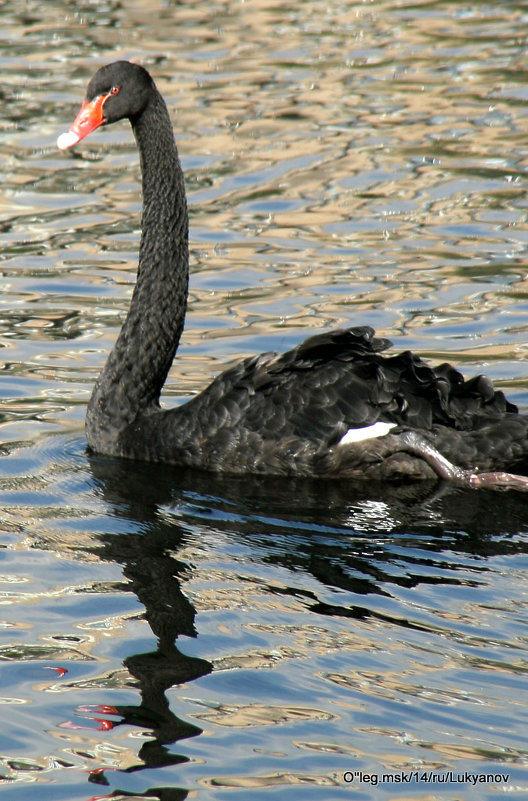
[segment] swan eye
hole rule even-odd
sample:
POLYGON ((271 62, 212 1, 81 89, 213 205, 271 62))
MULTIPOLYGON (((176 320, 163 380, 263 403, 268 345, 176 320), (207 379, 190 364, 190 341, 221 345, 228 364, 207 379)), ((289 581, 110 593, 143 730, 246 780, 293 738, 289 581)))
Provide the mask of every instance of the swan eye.
POLYGON ((118 94, 120 90, 118 86, 112 86, 110 90, 110 94, 113 95, 114 95, 118 94))

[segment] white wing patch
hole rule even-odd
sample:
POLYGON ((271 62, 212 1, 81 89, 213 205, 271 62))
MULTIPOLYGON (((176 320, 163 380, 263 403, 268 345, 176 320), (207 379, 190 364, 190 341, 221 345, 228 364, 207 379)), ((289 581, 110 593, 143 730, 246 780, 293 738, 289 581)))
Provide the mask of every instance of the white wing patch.
POLYGON ((377 422, 372 425, 360 428, 350 429, 346 432, 337 444, 340 446, 363 441, 372 438, 380 437, 385 435, 397 425, 393 423, 377 422))

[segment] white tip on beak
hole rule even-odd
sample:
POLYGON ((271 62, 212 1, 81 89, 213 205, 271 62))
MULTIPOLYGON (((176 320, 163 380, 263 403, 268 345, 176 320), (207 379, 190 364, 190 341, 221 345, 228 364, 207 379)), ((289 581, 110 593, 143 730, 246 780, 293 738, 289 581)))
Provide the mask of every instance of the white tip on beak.
POLYGON ((80 142, 80 137, 75 133, 71 131, 62 133, 57 140, 57 145, 59 149, 64 150, 75 145, 79 140, 80 142))

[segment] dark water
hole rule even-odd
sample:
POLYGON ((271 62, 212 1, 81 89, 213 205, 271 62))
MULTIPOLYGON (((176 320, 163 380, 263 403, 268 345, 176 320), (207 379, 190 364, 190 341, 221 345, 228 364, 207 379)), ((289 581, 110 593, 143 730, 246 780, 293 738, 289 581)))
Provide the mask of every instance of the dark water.
POLYGON ((287 347, 325 326, 369 322, 402 349, 413 348, 432 360, 450 360, 472 374, 484 371, 522 408, 528 410, 526 166, 527 162, 526 3, 397 2, 266 3, 6 2, 0 5, 1 122, 0 407, 1 676, 0 789, 7 799, 58 801, 100 799, 226 799, 475 801, 527 796, 528 500, 515 493, 467 493, 433 485, 399 490, 214 477, 88 457, 82 428, 87 398, 127 308, 135 276, 140 203, 134 139, 125 124, 97 133, 68 155, 55 150, 55 137, 70 125, 94 69, 118 57, 138 60, 151 69, 171 109, 187 179, 193 243, 190 310, 180 356, 168 379, 168 402, 190 395, 240 356, 287 347))

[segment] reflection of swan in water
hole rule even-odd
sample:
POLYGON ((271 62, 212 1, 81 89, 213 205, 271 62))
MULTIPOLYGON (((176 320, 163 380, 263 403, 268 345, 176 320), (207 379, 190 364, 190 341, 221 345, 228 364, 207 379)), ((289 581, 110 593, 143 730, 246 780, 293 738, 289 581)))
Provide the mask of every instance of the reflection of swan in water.
MULTIPOLYGON (((458 553, 490 554, 527 549, 523 542, 512 543, 504 537, 484 537, 485 519, 492 534, 515 528, 509 520, 527 518, 524 495, 504 496, 499 505, 496 493, 482 492, 478 509, 466 499, 466 492, 443 486, 440 492, 432 492, 432 485, 424 482, 407 487, 389 488, 381 505, 363 493, 351 498, 349 483, 222 476, 91 456, 89 462, 93 491, 103 503, 121 533, 98 534, 98 543, 89 548, 99 559, 120 564, 127 583, 122 589, 132 591, 145 609, 145 617, 158 643, 149 653, 129 653, 123 664, 137 683, 138 703, 114 707, 120 726, 141 727, 146 733, 135 763, 125 771, 140 771, 187 762, 186 747, 177 743, 202 732, 195 724, 201 713, 193 715, 192 721, 183 719, 172 709, 168 689, 209 674, 213 662, 189 656, 177 646, 179 638, 197 636, 191 580, 215 585, 202 614, 206 619, 217 590, 219 577, 210 578, 210 566, 216 557, 227 559, 233 546, 251 550, 250 562, 263 568, 263 575, 272 568, 278 581, 265 589, 262 599, 267 611, 278 591, 286 604, 289 595, 296 608, 300 598, 311 626, 325 625, 324 617, 379 621, 401 629, 424 629, 429 624, 418 615, 406 614, 399 601, 399 587, 454 584, 468 585, 466 570, 457 578, 458 553), (387 519, 393 521, 394 529, 389 533, 382 528, 387 519), (463 532, 465 526, 468 533, 448 535, 445 531, 463 532), (193 554, 206 558, 203 567, 193 554)), ((179 801, 188 795, 184 788, 150 789, 148 795, 163 801, 179 801)), ((89 779, 99 784, 119 784, 119 772, 99 772, 99 763, 89 779)), ((229 569, 218 600, 222 610, 229 584, 229 569)), ((237 589, 243 566, 238 559, 234 563, 237 589)), ((113 703, 109 686, 102 701, 113 703)), ((486 560, 480 560, 479 573, 486 573, 486 560)), ((242 638, 246 611, 239 619, 242 638)), ((195 696, 199 689, 186 693, 195 696)))
POLYGON ((481 471, 520 470, 528 455, 528 422, 483 375, 466 382, 449 364, 433 369, 409 352, 389 357, 381 355, 388 345, 366 326, 316 335, 284 355, 266 354, 246 360, 220 375, 207 389, 184 405, 163 412, 159 406, 160 393, 177 348, 184 322, 188 280, 188 220, 183 177, 166 106, 149 74, 140 66, 121 61, 101 68, 89 83, 85 102, 69 132, 58 137, 59 148, 71 147, 98 126, 129 118, 138 144, 142 171, 143 211, 138 277, 128 316, 95 388, 87 411, 87 441, 94 451, 117 456, 169 463, 219 472, 274 474, 392 480, 441 477, 469 486, 512 486, 528 489, 528 478, 481 471))
MULTIPOLYGON (((127 492, 123 477, 113 464, 93 462, 92 469, 98 490, 113 509, 114 516, 141 524, 141 531, 132 533, 99 535, 100 545, 89 548, 102 560, 116 562, 122 565, 127 590, 134 593, 145 610, 145 618, 157 640, 156 649, 146 653, 131 653, 124 660, 124 666, 136 684, 140 697, 139 704, 103 706, 98 714, 111 714, 118 717, 117 725, 140 727, 147 735, 140 747, 136 765, 126 768, 126 772, 149 770, 189 762, 189 757, 170 746, 178 742, 201 734, 203 729, 173 713, 167 693, 170 688, 190 682, 211 672, 212 664, 204 659, 187 655, 178 648, 176 642, 180 636, 196 637, 195 608, 182 591, 181 584, 189 574, 190 566, 174 556, 185 544, 185 531, 171 519, 165 521, 154 498, 138 492, 132 480, 133 491, 127 492)), ((183 801, 189 794, 183 787, 149 788, 148 797, 166 801, 183 801)), ((90 774, 90 781, 107 785, 109 781, 99 768, 90 774)))

